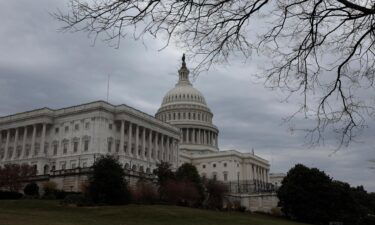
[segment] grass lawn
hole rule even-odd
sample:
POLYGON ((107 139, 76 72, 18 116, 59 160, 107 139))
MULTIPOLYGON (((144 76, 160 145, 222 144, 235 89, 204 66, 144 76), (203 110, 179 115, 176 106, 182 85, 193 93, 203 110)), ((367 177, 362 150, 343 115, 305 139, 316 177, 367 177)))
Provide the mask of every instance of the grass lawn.
POLYGON ((181 207, 162 205, 138 205, 116 206, 90 207, 77 207, 61 206, 57 201, 43 200, 0 200, 0 225, 133 225, 137 224, 148 225, 223 225, 296 225, 303 225, 302 224, 268 216, 248 213, 228 212, 219 212, 181 207))

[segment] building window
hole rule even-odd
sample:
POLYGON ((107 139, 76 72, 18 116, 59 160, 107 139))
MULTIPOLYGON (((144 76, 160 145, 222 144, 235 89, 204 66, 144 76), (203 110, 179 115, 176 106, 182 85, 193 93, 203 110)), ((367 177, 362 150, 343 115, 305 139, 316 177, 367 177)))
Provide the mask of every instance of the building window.
POLYGON ((75 130, 78 131, 79 129, 79 124, 75 124, 75 130))
POLYGON ((215 180, 217 180, 217 173, 215 171, 212 175, 212 179, 215 180))
POLYGON ((49 144, 46 142, 44 145, 44 154, 47 154, 48 152, 49 144))
POLYGON ((227 167, 227 163, 222 164, 225 166, 223 167, 227 167))
POLYGON ((112 144, 112 140, 108 140, 107 147, 107 151, 110 152, 111 152, 112 144))
POLYGON ((118 153, 120 150, 120 143, 118 141, 116 144, 116 152, 118 153))
POLYGON ((59 128, 57 126, 55 129, 55 134, 58 134, 59 132, 59 128))
POLYGON ((225 172, 223 174, 224 181, 228 181, 228 174, 229 173, 225 172))
POLYGON ((73 149, 74 153, 78 152, 78 143, 79 145, 78 141, 75 141, 73 145, 73 149))
POLYGON ((65 126, 65 132, 66 134, 69 130, 69 127, 67 126, 65 126))
POLYGON ((38 143, 36 143, 34 147, 34 155, 38 155, 39 153, 40 148, 40 144, 38 143))
POLYGON ((89 147, 89 140, 85 140, 84 143, 84 151, 88 151, 89 147))
POLYGON ((66 164, 67 163, 63 162, 61 164, 61 169, 64 170, 66 169, 66 164))
POLYGON ((87 166, 87 162, 83 162, 82 165, 83 168, 86 168, 87 166))
POLYGON ((63 145, 63 154, 67 154, 68 144, 68 142, 64 142, 63 145))
POLYGON ((53 146, 53 155, 56 156, 57 154, 58 145, 56 142, 53 146))
POLYGON ((85 124, 85 129, 89 129, 90 125, 89 121, 88 123, 87 121, 85 124))
POLYGON ((202 168, 206 168, 206 165, 202 165, 202 168))
POLYGON ((213 167, 214 168, 216 168, 216 164, 214 162, 213 167))
POLYGON ((76 167, 76 163, 72 163, 71 165, 71 169, 77 168, 76 167))
POLYGON ((109 124, 109 129, 112 130, 112 124, 109 124))

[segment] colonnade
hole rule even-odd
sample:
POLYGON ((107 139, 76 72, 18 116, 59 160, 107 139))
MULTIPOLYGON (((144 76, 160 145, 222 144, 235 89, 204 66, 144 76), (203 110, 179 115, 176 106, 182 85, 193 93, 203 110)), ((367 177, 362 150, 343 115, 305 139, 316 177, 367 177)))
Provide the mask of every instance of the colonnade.
POLYGON ((24 158, 22 159, 45 155, 45 146, 46 130, 47 124, 43 123, 41 124, 36 124, 8 129, 0 130, 0 161, 8 161, 20 158, 24 158), (30 149, 27 143, 27 139, 29 135, 28 131, 31 129, 31 136, 30 149), (41 137, 38 143, 37 140, 38 126, 41 132, 41 137))
POLYGON ((120 152, 126 153, 125 155, 133 158, 145 160, 149 161, 153 160, 158 162, 162 161, 166 161, 170 162, 177 161, 178 153, 178 139, 172 137, 163 133, 137 124, 130 121, 120 120, 120 152), (127 134, 124 134, 126 130, 127 134))
POLYGON ((216 132, 209 130, 197 128, 181 128, 182 134, 182 138, 181 142, 187 144, 194 144, 209 145, 214 147, 218 147, 218 136, 216 132))

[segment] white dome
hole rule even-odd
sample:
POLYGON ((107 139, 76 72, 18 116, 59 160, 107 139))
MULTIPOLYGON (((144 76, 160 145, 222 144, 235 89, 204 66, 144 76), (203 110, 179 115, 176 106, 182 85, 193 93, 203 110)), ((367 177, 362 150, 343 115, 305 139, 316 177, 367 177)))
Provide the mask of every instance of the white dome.
POLYGON ((168 92, 167 93, 163 99, 161 107, 162 106, 177 104, 182 104, 180 103, 187 104, 185 103, 199 104, 207 107, 205 99, 201 92, 194 88, 192 85, 188 84, 177 84, 176 87, 175 87, 168 92))
POLYGON ((178 147, 182 150, 198 152, 213 151, 218 151, 218 134, 219 130, 217 128, 212 122, 213 115, 207 105, 204 97, 201 92, 193 87, 189 80, 189 71, 186 66, 184 55, 182 61, 182 66, 179 70, 179 79, 176 85, 164 96, 161 106, 154 117, 160 120, 171 124, 180 128, 181 134, 181 139, 178 147))

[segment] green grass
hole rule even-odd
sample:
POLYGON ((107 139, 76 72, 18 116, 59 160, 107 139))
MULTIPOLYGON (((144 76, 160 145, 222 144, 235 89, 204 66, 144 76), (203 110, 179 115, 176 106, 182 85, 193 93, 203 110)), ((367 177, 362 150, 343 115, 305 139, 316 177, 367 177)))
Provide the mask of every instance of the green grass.
POLYGON ((138 224, 147 225, 222 225, 303 225, 301 224, 269 216, 255 214, 234 212, 221 212, 173 206, 161 205, 138 205, 116 206, 88 207, 77 207, 61 206, 57 201, 39 200, 0 200, 0 225, 97 225, 134 225, 138 224))

